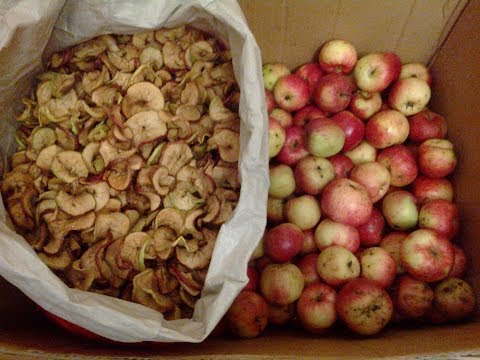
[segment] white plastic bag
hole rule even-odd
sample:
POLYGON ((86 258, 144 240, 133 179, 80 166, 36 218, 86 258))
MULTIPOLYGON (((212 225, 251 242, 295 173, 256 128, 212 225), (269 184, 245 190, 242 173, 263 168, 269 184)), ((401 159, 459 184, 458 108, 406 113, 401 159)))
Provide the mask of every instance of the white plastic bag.
POLYGON ((261 72, 261 59, 258 47, 238 4, 232 0, 205 1, 145 0, 138 1, 122 0, 113 1, 85 0, 81 1, 23 0, 0 3, 0 127, 1 134, 0 149, 5 159, 16 149, 12 134, 17 124, 13 115, 21 109, 21 97, 27 95, 32 88, 34 76, 41 70, 41 60, 53 52, 105 33, 132 33, 143 30, 189 24, 214 34, 230 44, 235 72, 242 94, 240 101, 241 133, 241 153, 239 165, 242 186, 240 200, 232 218, 222 227, 217 239, 201 299, 196 304, 193 319, 165 321, 160 313, 136 303, 69 288, 48 269, 22 237, 10 229, 4 206, 0 202, 0 275, 16 286, 45 310, 109 339, 125 342, 156 341, 163 342, 200 342, 213 330, 247 280, 246 269, 249 257, 264 232, 268 184, 267 121, 261 72))

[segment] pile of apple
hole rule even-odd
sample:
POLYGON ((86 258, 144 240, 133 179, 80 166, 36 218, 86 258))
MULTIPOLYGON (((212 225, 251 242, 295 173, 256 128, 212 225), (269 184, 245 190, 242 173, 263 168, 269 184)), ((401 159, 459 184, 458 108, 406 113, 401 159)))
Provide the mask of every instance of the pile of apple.
POLYGON ((398 56, 392 52, 372 53, 359 58, 353 44, 342 40, 332 40, 321 47, 318 62, 305 63, 293 73, 283 64, 265 64, 263 70, 269 119, 270 183, 268 203, 268 226, 264 238, 252 257, 248 270, 249 282, 234 302, 226 316, 226 322, 233 333, 241 337, 257 337, 269 323, 279 325, 293 322, 314 333, 322 333, 337 323, 343 323, 354 332, 363 335, 377 334, 390 322, 412 322, 441 323, 464 320, 475 310, 475 296, 471 286, 463 278, 467 265, 465 253, 458 243, 459 211, 453 200, 453 187, 448 177, 454 171, 457 162, 452 143, 446 139, 447 123, 443 117, 427 108, 431 94, 431 76, 427 67, 420 63, 402 64, 398 56))

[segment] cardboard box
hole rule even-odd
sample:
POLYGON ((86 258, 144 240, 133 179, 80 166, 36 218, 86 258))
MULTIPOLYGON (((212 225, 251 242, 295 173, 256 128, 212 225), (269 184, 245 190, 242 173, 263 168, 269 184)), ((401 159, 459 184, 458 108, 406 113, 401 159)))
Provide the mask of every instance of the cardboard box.
MULTIPOLYGON (((480 36, 477 27, 480 11, 480 0, 450 0, 366 1, 292 0, 244 0, 240 3, 262 50, 264 62, 279 61, 294 67, 310 59, 321 44, 330 38, 344 38, 353 42, 361 55, 374 50, 392 50, 399 54, 403 62, 422 61, 429 63, 434 80, 431 108, 445 116, 449 126, 449 138, 455 144, 459 162, 454 180, 457 202, 462 214, 462 244, 470 259, 470 269, 467 277, 480 299, 480 269, 478 235, 480 231, 480 172, 478 168, 480 157, 478 138, 480 131, 480 107, 478 103, 480 91, 480 36)), ((124 358, 128 357, 213 359, 217 358, 351 358, 356 357, 373 358, 413 356, 424 358, 480 357, 479 310, 469 323, 444 326, 426 327, 390 328, 373 338, 357 338, 348 334, 316 336, 290 329, 269 330, 260 338, 248 341, 228 338, 211 338, 201 344, 120 345, 95 343, 69 335, 50 324, 20 292, 4 281, 0 281, 0 358, 29 359, 33 358, 102 357, 124 358)))

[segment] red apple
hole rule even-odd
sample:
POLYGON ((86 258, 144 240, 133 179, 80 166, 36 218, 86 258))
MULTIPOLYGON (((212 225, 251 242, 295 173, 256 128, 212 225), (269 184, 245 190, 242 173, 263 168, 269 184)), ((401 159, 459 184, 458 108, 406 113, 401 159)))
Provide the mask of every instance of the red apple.
POLYGON ((267 108, 267 113, 269 114, 275 107, 276 106, 272 91, 270 91, 265 89, 265 97, 267 108))
POLYGON ((458 208, 453 202, 442 199, 436 199, 425 202, 420 209, 419 216, 419 228, 434 230, 446 238, 450 240, 458 233, 460 225, 460 217, 458 208))
POLYGON ((283 325, 294 319, 295 315, 295 303, 286 305, 278 306, 270 304, 268 305, 269 309, 268 324, 279 325, 283 325))
POLYGON ((304 280, 303 275, 299 268, 293 264, 289 263, 285 263, 283 264, 272 264, 267 266, 261 274, 260 281, 260 286, 261 292, 267 301, 271 304, 279 306, 291 304, 300 297, 304 287, 304 280))
POLYGON ((305 287, 313 283, 321 281, 316 266, 319 253, 315 251, 314 253, 310 253, 304 256, 298 261, 297 265, 304 277, 305 287))
POLYGON ((284 213, 285 199, 278 198, 274 198, 269 196, 267 200, 267 221, 271 224, 277 224, 283 222, 284 222, 285 218, 284 213))
POLYGON ((281 108, 275 108, 270 112, 269 117, 274 119, 285 129, 293 125, 293 118, 290 112, 287 111, 281 108))
POLYGON ((419 205, 421 205, 427 201, 432 200, 438 199, 442 199, 450 201, 453 201, 454 192, 452 184, 448 179, 444 178, 438 178, 434 179, 425 177, 419 174, 413 182, 411 187, 413 195, 415 196, 419 205))
POLYGON ((362 163, 375 161, 377 157, 377 149, 364 140, 362 140, 356 147, 349 151, 347 151, 343 154, 351 159, 354 164, 357 165, 362 163))
POLYGON ((300 160, 295 167, 294 172, 295 180, 301 191, 311 195, 316 195, 320 193, 330 181, 335 178, 334 168, 327 159, 310 155, 300 160))
POLYGON ((452 173, 456 167, 457 161, 453 148, 453 144, 449 141, 445 139, 430 139, 423 142, 420 146, 418 152, 418 162, 419 168, 422 174, 428 177, 435 178, 442 178, 452 173))
POLYGON ((306 140, 305 145, 310 154, 320 157, 327 157, 332 156, 340 152, 344 145, 345 141, 345 134, 342 128, 338 124, 331 120, 327 119, 313 119, 305 125, 306 140))
POLYGON ((335 178, 345 178, 349 177, 351 172, 354 167, 355 166, 353 162, 350 158, 343 154, 340 153, 335 155, 328 158, 334 169, 335 174, 335 178))
POLYGON ((319 53, 319 63, 322 69, 327 73, 336 73, 349 74, 353 69, 357 61, 357 53, 355 48, 352 43, 344 40, 335 39, 329 41, 323 45, 319 53))
POLYGON ((256 291, 258 287, 259 281, 259 276, 258 271, 253 267, 248 265, 247 270, 247 275, 249 280, 243 290, 252 291, 256 291))
POLYGON ((393 53, 390 53, 371 53, 364 56, 358 60, 354 70, 354 78, 358 87, 363 91, 372 92, 380 92, 384 90, 394 81, 398 78, 401 68, 401 62, 398 56, 393 53))
POLYGON ((410 150, 403 144, 395 145, 382 150, 377 157, 377 162, 383 165, 390 173, 390 185, 398 187, 402 187, 410 184, 414 181, 418 174, 418 167, 415 158, 410 150))
POLYGON ((353 81, 347 76, 340 74, 333 73, 323 76, 318 82, 313 94, 313 98, 317 106, 323 111, 333 113, 345 110, 350 102, 351 96, 355 88, 353 81))
POLYGON ((300 160, 308 155, 308 151, 305 146, 305 133, 303 128, 298 126, 291 126, 285 130, 285 142, 277 156, 276 160, 284 164, 291 166, 296 164, 300 160))
POLYGON ((274 119, 270 117, 269 120, 268 133, 269 155, 270 159, 275 156, 279 153, 285 142, 286 138, 285 129, 274 119))
POLYGON ((266 233, 264 242, 265 252, 268 257, 274 261, 281 263, 290 261, 295 256, 299 253, 302 248, 303 242, 303 232, 296 225, 289 223, 284 223, 279 225, 278 225, 271 229, 266 233))
POLYGON ((394 259, 396 263, 397 274, 403 274, 405 271, 402 264, 400 254, 403 241, 408 234, 404 232, 394 231, 384 236, 382 240, 380 241, 379 246, 386 250, 394 259))
POLYGON ((269 173, 270 184, 269 191, 269 195, 276 198, 285 198, 293 194, 296 186, 293 170, 287 165, 281 164, 274 166, 270 166, 269 173))
POLYGON ((380 93, 376 92, 371 93, 359 90, 352 94, 352 95, 348 109, 355 115, 362 120, 366 120, 376 114, 380 110, 382 105, 382 101, 380 93))
POLYGON ((370 216, 373 206, 368 192, 364 186, 356 182, 349 179, 342 178, 331 181, 324 189, 321 198, 321 208, 325 215, 331 218, 332 220, 354 226, 359 226, 365 223, 370 216))
POLYGON ((394 288, 394 295, 393 300, 395 306, 402 316, 407 319, 418 319, 425 315, 432 305, 432 302, 434 295, 433 291, 428 283, 416 279, 408 275, 402 275, 396 280, 394 288))
POLYGON ((344 132, 345 136, 345 141, 343 146, 342 151, 347 151, 352 149, 360 143, 364 136, 365 132, 365 126, 361 120, 349 111, 345 110, 337 113, 330 118, 341 127, 344 132))
POLYGON ((373 203, 374 203, 381 199, 386 193, 390 185, 390 173, 383 165, 378 162, 369 162, 356 165, 350 174, 350 179, 355 181, 365 186, 373 203))
POLYGON ((244 338, 253 338, 258 336, 263 332, 266 327, 268 319, 268 305, 262 296, 252 291, 242 291, 233 302, 226 315, 228 326, 234 335, 244 338))
POLYGON ((378 245, 382 239, 385 222, 384 218, 381 212, 375 208, 373 208, 370 216, 366 223, 358 227, 357 228, 359 235, 361 245, 366 247, 376 245, 378 245))
POLYGON ((289 112, 299 110, 307 104, 310 98, 308 83, 299 76, 297 75, 292 74, 281 77, 277 82, 273 90, 274 98, 278 106, 289 112))
POLYGON ((297 315, 303 327, 308 331, 317 334, 323 333, 335 323, 337 316, 335 307, 336 299, 336 291, 327 285, 320 283, 316 283, 308 286, 304 289, 297 303, 297 315))
POLYGON ((264 255, 256 259, 256 267, 260 274, 262 273, 267 266, 274 263, 272 259, 271 259, 266 255, 264 255))
POLYGON ((380 286, 384 288, 388 287, 393 284, 396 274, 396 263, 392 256, 387 251, 380 247, 375 247, 366 248, 360 253, 359 260, 361 268, 361 277, 373 280, 380 286))
POLYGON ((372 335, 378 333, 388 324, 392 317, 393 311, 393 304, 387 292, 373 281, 365 278, 359 278, 351 281, 344 286, 339 292, 337 296, 336 308, 338 316, 352 331, 362 335, 372 335))
POLYGON ((476 300, 475 298, 475 294, 472 287, 464 280, 456 278, 448 278, 439 283, 434 290, 434 296, 433 303, 435 308, 446 315, 447 320, 452 321, 457 321, 468 318, 474 313, 476 300))
POLYGON ((321 251, 317 259, 317 270, 320 277, 323 281, 332 286, 337 287, 342 286, 350 280, 356 278, 360 275, 360 265, 358 260, 352 252, 341 246, 331 246, 321 251))
POLYGON ((451 269, 448 275, 448 277, 452 277, 461 278, 464 276, 467 269, 467 258, 465 253, 463 249, 457 245, 453 244, 452 245, 454 249, 454 264, 451 269))
POLYGON ((337 222, 327 218, 327 219, 322 220, 315 230, 315 241, 317 248, 321 251, 331 246, 341 246, 353 253, 357 251, 360 245, 360 237, 358 231, 355 227, 337 222))
POLYGON ((447 134, 447 124, 445 118, 439 114, 432 111, 428 109, 424 109, 418 113, 409 117, 409 124, 410 130, 408 138, 415 143, 420 143, 424 141, 429 139, 440 138, 445 138, 447 134))
POLYGON ((407 116, 416 114, 423 110, 430 100, 431 94, 431 90, 427 82, 417 78, 411 77, 402 79, 401 79, 394 83, 388 95, 388 102, 391 108, 396 110, 407 116))
POLYGON ((402 264, 406 271, 416 279, 428 282, 435 282, 444 279, 449 273, 454 263, 454 252, 452 244, 446 239, 434 231, 426 229, 421 229, 412 232, 403 240, 401 251, 401 256, 402 264))
POLYGON ((418 211, 415 198, 412 194, 404 190, 397 190, 386 195, 382 203, 382 212, 388 225, 395 230, 407 231, 416 227, 418 220, 418 211))
POLYGON ((312 63, 307 63, 302 65, 295 71, 295 75, 299 76, 307 82, 309 87, 310 95, 312 95, 315 88, 317 84, 320 79, 324 74, 320 66, 320 64, 311 62, 312 63))
POLYGON ((308 105, 304 107, 295 112, 293 116, 293 125, 301 127, 305 126, 305 124, 314 119, 321 118, 326 118, 326 116, 322 110, 321 110, 317 107, 313 105, 308 105))
POLYGON ((312 229, 318 222, 320 220, 321 214, 320 206, 316 198, 311 195, 302 195, 288 200, 285 206, 284 213, 285 211, 285 216, 288 222, 292 223, 302 230, 312 229))
POLYGON ((409 64, 404 64, 402 65, 400 74, 399 79, 409 78, 410 77, 418 78, 425 81, 430 85, 431 85, 432 79, 431 75, 428 69, 424 64, 420 63, 407 63, 409 64))
POLYGON ((409 132, 409 126, 408 119, 398 111, 392 110, 385 110, 377 113, 369 119, 365 127, 365 138, 370 144, 378 149, 383 149, 390 146, 403 143, 407 139, 409 132))
POLYGON ((262 70, 264 85, 265 89, 271 91, 275 88, 274 87, 279 79, 284 76, 290 74, 290 70, 285 64, 277 63, 273 63, 271 64, 267 64, 263 65, 262 70))
POLYGON ((317 244, 316 246, 315 239, 314 230, 312 229, 308 229, 303 231, 304 237, 303 241, 302 250, 300 251, 300 255, 304 255, 309 253, 318 251, 317 244))

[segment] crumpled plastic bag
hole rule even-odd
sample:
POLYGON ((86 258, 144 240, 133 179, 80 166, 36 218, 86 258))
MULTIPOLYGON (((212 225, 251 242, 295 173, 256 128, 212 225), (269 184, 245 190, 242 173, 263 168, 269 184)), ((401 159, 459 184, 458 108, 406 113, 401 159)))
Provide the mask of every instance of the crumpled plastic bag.
POLYGON ((234 69, 242 94, 240 101, 241 133, 241 152, 239 170, 242 185, 239 203, 231 219, 220 229, 201 299, 197 302, 192 319, 165 321, 161 313, 138 304, 106 296, 68 288, 38 257, 24 239, 13 231, 3 205, 0 201, 0 275, 17 287, 44 309, 73 323, 109 339, 124 342, 154 341, 159 342, 199 342, 205 339, 224 315, 233 300, 247 282, 246 270, 249 258, 264 231, 268 186, 267 115, 264 102, 260 52, 238 4, 232 0, 204 1, 156 0, 119 0, 115 1, 85 0, 81 1, 39 0, 5 0, 0 5, 0 128, 1 134, 0 149, 5 167, 7 157, 15 151, 13 133, 16 127, 15 114, 22 109, 21 98, 31 92, 34 77, 42 70, 42 61, 55 51, 66 48, 98 35, 109 33, 132 33, 144 30, 189 24, 218 36, 229 44, 232 52, 234 69))

